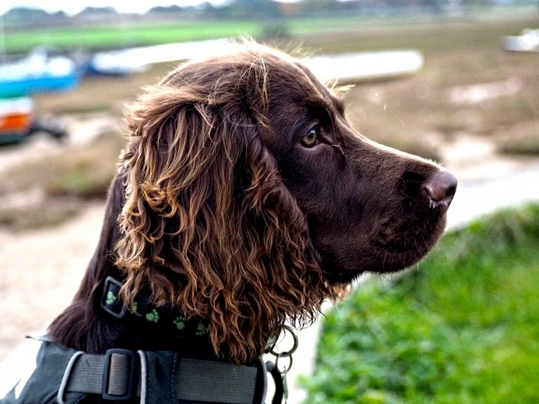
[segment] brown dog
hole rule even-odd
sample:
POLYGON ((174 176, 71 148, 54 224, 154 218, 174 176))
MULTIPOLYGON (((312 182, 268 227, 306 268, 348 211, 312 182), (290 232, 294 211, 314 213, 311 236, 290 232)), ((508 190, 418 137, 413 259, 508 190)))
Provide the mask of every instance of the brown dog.
POLYGON ((130 138, 109 196, 100 242, 73 303, 54 322, 48 331, 54 344, 101 355, 111 348, 150 351, 174 351, 181 357, 217 359, 238 364, 250 364, 263 354, 287 320, 303 326, 314 319, 324 299, 337 297, 351 281, 364 272, 394 272, 416 263, 432 248, 444 230, 446 213, 456 189, 456 178, 432 162, 376 144, 355 132, 345 118, 343 102, 295 59, 272 49, 250 43, 235 53, 183 65, 147 91, 128 112, 130 138), (102 305, 107 296, 112 299, 121 298, 126 306, 113 316, 102 305), (121 292, 115 297, 105 290, 109 275, 121 283, 121 292), (190 334, 184 331, 195 321, 197 328, 190 334), (176 318, 165 326, 160 323, 167 316, 176 318))

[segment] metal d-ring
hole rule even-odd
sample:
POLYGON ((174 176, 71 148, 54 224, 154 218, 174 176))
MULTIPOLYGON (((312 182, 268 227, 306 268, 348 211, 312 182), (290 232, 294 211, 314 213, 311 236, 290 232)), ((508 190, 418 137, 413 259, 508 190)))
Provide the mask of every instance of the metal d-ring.
MULTIPOLYGON (((277 362, 279 358, 290 357, 296 351, 299 344, 299 340, 297 336, 294 332, 291 326, 287 325, 283 325, 282 328, 284 330, 285 336, 287 331, 292 336, 294 344, 290 350, 282 352, 276 352, 274 347, 278 344, 274 344, 270 351, 269 352, 276 357, 277 362)), ((291 364, 290 362, 290 368, 291 366, 292 362, 291 364)))
POLYGON ((282 355, 278 355, 275 360, 275 366, 276 368, 283 377, 285 377, 287 372, 292 368, 293 363, 293 359, 292 355, 285 355, 287 356, 282 355), (289 360, 288 365, 281 368, 279 366, 279 359, 284 358, 289 360))

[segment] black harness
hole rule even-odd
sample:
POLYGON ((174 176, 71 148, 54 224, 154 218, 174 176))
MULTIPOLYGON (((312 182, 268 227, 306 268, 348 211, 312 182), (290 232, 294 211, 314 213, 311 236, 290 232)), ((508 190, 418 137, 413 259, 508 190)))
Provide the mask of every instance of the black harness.
POLYGON ((7 396, 0 400, 1 404, 16 403, 36 404, 41 403, 57 403, 74 404, 84 402, 93 402, 92 397, 97 401, 99 397, 112 402, 125 402, 147 404, 182 403, 229 403, 242 404, 263 403, 267 388, 266 365, 262 360, 258 361, 255 366, 243 366, 222 362, 178 357, 177 352, 165 351, 132 351, 120 349, 111 349, 104 355, 88 354, 44 341, 38 353, 36 368, 19 393, 15 387, 7 396))
MULTIPOLYGON (((46 337, 38 339, 42 342, 37 358, 35 370, 23 386, 16 387, 6 396, 0 399, 0 404, 16 404, 57 403, 74 404, 99 401, 99 397, 110 402, 120 402, 145 404, 190 403, 256 404, 264 403, 268 385, 268 373, 272 376, 275 392, 271 404, 279 404, 287 397, 286 374, 292 364, 292 354, 297 346, 297 338, 287 326, 294 339, 294 346, 287 352, 271 352, 276 358, 275 362, 264 362, 261 357, 250 366, 235 365, 227 362, 183 357, 172 351, 133 351, 122 349, 109 349, 105 355, 91 354, 60 346, 51 342, 46 337), (286 368, 278 365, 282 357, 288 360, 286 368)), ((156 322, 164 321, 181 332, 202 336, 207 333, 207 326, 202 322, 193 322, 176 314, 172 317, 166 312, 161 312, 153 308, 145 309, 146 313, 130 313, 145 321, 156 322)), ((119 298, 120 282, 109 276, 105 282, 100 306, 111 315, 121 318, 129 313, 119 298)))

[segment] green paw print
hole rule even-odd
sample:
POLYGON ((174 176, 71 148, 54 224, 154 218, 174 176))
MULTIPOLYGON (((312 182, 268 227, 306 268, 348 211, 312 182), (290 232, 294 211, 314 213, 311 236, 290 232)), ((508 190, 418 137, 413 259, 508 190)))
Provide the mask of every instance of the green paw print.
POLYGON ((173 322, 173 323, 176 327, 179 330, 183 330, 185 327, 185 322, 187 319, 187 318, 183 316, 178 316, 173 322))
POLYGON ((201 336, 207 334, 209 331, 209 327, 203 324, 204 323, 199 323, 197 327, 196 336, 201 336))
POLYGON ((156 323, 159 321, 159 315, 156 309, 153 309, 151 312, 147 313, 145 317, 148 321, 156 323))
POLYGON ((112 291, 108 291, 106 299, 106 303, 107 305, 111 305, 115 303, 117 299, 117 297, 112 291))

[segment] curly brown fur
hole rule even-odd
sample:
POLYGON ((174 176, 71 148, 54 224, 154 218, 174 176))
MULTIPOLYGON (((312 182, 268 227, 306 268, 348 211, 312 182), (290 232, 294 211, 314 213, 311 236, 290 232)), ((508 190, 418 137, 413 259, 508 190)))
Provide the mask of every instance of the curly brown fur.
POLYGON ((120 169, 111 188, 107 216, 98 248, 72 306, 53 323, 49 333, 61 344, 93 352, 103 352, 114 345, 142 349, 174 349, 174 339, 159 339, 131 326, 109 318, 96 308, 104 278, 111 274, 123 279, 122 298, 131 308, 137 295, 148 289, 154 305, 177 308, 188 317, 206 319, 209 324, 209 343, 214 354, 242 364, 263 353, 269 340, 277 335, 286 320, 303 327, 314 320, 324 299, 340 296, 353 278, 366 271, 394 271, 416 262, 431 248, 443 230, 450 197, 433 207, 421 187, 441 169, 432 163, 379 146, 355 134, 344 118, 342 102, 297 61, 275 50, 250 43, 231 55, 185 64, 146 91, 127 113, 130 140, 120 159, 120 169), (317 128, 317 143, 312 148, 301 143, 311 128, 317 128))
POLYGON ((160 85, 152 88, 130 112, 128 120, 132 136, 121 161, 127 178, 127 197, 120 220, 123 236, 118 245, 116 264, 128 274, 123 290, 124 299, 131 305, 135 296, 148 281, 157 305, 172 304, 183 309, 186 315, 209 319, 211 340, 216 351, 223 345, 228 346, 232 357, 241 362, 261 353, 259 349, 267 343, 268 337, 276 334, 287 318, 308 322, 312 320, 324 298, 336 292, 324 280, 309 236, 305 217, 280 179, 276 161, 264 145, 258 131, 271 129, 266 121, 267 97, 263 60, 259 59, 245 64, 235 63, 235 72, 213 83, 204 78, 187 92, 181 79, 171 76, 160 85), (237 105, 249 90, 260 105, 250 107, 251 115, 237 105))

